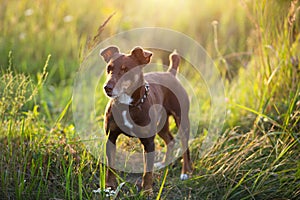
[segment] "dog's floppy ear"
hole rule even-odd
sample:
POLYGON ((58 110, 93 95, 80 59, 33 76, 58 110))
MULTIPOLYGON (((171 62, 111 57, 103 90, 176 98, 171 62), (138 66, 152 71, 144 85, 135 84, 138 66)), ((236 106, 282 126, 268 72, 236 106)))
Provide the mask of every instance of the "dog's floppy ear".
POLYGON ((114 46, 110 46, 104 49, 100 50, 100 55, 104 58, 105 62, 107 62, 108 63, 114 55, 119 54, 119 52, 120 52, 118 47, 114 46))
POLYGON ((152 52, 142 49, 144 48, 139 47, 135 47, 135 48, 131 50, 131 55, 135 57, 141 64, 148 64, 150 61, 152 54, 152 52))

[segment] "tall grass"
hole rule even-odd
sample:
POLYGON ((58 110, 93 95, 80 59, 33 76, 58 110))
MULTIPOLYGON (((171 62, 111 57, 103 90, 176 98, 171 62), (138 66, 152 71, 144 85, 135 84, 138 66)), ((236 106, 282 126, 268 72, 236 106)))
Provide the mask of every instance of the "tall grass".
MULTIPOLYGON (((112 13, 116 12, 100 35, 100 41, 117 32, 143 26, 161 26, 171 28, 190 35, 205 47, 220 69, 225 85, 227 104, 227 116, 223 132, 212 148, 205 151, 200 150, 203 134, 208 134, 204 128, 200 126, 199 138, 191 146, 195 172, 190 180, 179 182, 180 166, 179 160, 164 171, 155 172, 154 198, 171 199, 300 199, 300 88, 299 5, 298 1, 234 1, 229 5, 228 1, 173 1, 164 2, 153 0, 146 3, 134 0, 121 1, 56 1, 40 0, 10 1, 4 0, 0 6, 0 69, 0 198, 7 199, 104 199, 106 195, 104 191, 105 183, 105 166, 87 151, 76 134, 70 111, 73 78, 84 53, 84 44, 95 31, 99 24, 103 23, 112 13), (100 193, 96 192, 100 188, 100 193)), ((110 198, 125 199, 147 199, 137 191, 133 174, 120 173, 118 179, 121 184, 117 195, 110 198)), ((102 109, 105 105, 105 99, 96 100, 102 109)), ((209 110, 209 105, 203 104, 202 110, 209 110)), ((100 122, 104 116, 99 116, 100 122)))
POLYGON ((299 138, 299 105, 300 99, 299 86, 299 63, 295 64, 294 60, 298 60, 300 55, 299 46, 299 30, 295 20, 299 19, 299 15, 293 7, 298 5, 296 0, 292 3, 260 1, 252 7, 245 5, 250 13, 257 13, 250 16, 254 25, 257 37, 257 46, 254 50, 247 68, 240 68, 239 74, 227 87, 229 102, 229 110, 228 123, 238 127, 225 133, 216 144, 204 157, 200 162, 196 163, 199 175, 189 183, 196 184, 200 189, 192 192, 196 195, 204 194, 211 199, 270 199, 281 198, 296 199, 300 197, 299 182, 299 151, 300 147, 299 138), (274 16, 274 10, 279 10, 284 14, 274 16), (291 15, 295 16, 294 21, 290 21, 291 15), (294 28, 298 30, 295 35, 294 28), (279 17, 282 21, 278 22, 279 17))

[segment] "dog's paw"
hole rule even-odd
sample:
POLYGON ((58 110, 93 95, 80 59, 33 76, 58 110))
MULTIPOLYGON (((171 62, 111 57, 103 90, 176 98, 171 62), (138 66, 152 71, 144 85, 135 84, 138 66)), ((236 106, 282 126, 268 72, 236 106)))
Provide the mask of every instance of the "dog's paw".
POLYGON ((102 194, 104 193, 106 197, 113 197, 115 198, 118 194, 125 183, 126 182, 123 182, 119 185, 118 186, 116 190, 112 189, 112 187, 107 187, 104 189, 102 189, 98 188, 97 190, 93 190, 93 193, 96 194, 102 194))
POLYGON ((154 168, 159 169, 164 168, 165 167, 165 163, 163 162, 158 162, 154 163, 154 168))
POLYGON ((189 179, 189 175, 187 174, 181 174, 180 176, 180 180, 185 181, 183 180, 188 180, 189 179))
POLYGON ((153 189, 151 187, 150 189, 144 190, 143 190, 140 192, 142 196, 144 196, 149 197, 146 199, 149 199, 153 197, 154 195, 153 189))
POLYGON ((116 191, 114 190, 110 187, 107 188, 103 190, 102 191, 99 187, 97 190, 93 190, 94 195, 95 194, 98 194, 105 193, 105 196, 108 197, 115 196, 116 195, 116 191))

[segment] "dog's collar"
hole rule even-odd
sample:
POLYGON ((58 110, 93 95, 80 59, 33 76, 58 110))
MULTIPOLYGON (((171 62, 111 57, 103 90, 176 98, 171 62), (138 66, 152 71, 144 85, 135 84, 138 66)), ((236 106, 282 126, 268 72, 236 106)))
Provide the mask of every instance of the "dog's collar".
POLYGON ((150 88, 150 86, 148 82, 145 82, 144 89, 145 87, 145 91, 143 95, 138 101, 134 103, 130 103, 130 106, 139 106, 144 103, 148 96, 150 88))

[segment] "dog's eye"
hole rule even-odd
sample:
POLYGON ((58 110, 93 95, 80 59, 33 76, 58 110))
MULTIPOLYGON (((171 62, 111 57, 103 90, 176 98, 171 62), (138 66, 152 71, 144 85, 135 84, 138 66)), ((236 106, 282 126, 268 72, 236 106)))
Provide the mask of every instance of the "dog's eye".
POLYGON ((124 72, 127 72, 128 70, 126 66, 122 65, 121 69, 123 73, 124 72))
POLYGON ((113 66, 112 65, 108 65, 107 68, 107 73, 111 73, 109 72, 113 71, 113 66))

